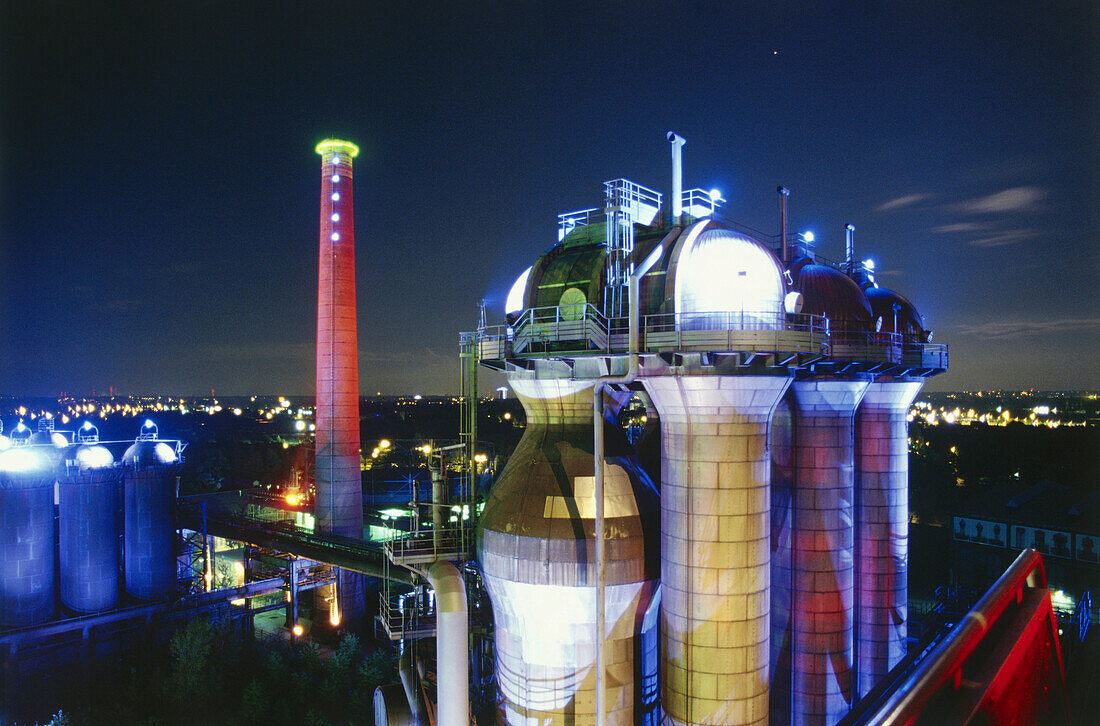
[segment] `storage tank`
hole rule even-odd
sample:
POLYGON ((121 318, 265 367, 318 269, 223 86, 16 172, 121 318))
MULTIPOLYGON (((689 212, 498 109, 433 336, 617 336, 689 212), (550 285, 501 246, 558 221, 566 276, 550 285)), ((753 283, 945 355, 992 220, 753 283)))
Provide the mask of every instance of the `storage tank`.
POLYGON ((98 436, 94 426, 87 422, 77 434, 81 443, 70 448, 65 454, 64 470, 59 479, 60 594, 63 605, 77 612, 97 612, 117 607, 119 591, 119 543, 117 513, 119 505, 119 488, 122 472, 108 449, 98 443, 98 436))
POLYGON ((37 447, 23 443, 29 436, 12 436, 21 443, 0 452, 0 552, 4 553, 0 561, 0 626, 11 627, 32 625, 51 619, 55 610, 55 569, 54 560, 55 524, 53 506, 54 471, 48 456, 37 447))
POLYGON ((175 447, 155 438, 156 432, 146 432, 151 424, 147 423, 140 438, 128 448, 122 458, 124 487, 124 562, 126 591, 139 599, 156 599, 171 595, 175 589, 174 515, 175 495, 175 475, 177 471, 178 458, 175 447))
MULTIPOLYGON (((594 531, 593 380, 533 379, 513 376, 508 382, 527 410, 527 429, 489 496, 480 522, 479 556, 494 612, 499 722, 508 724, 589 722, 595 718, 596 576, 594 531)), ((619 429, 607 425, 604 473, 607 531, 606 604, 607 724, 654 723, 657 716, 656 601, 658 566, 655 542, 646 543, 646 530, 657 531, 657 494, 619 429)))

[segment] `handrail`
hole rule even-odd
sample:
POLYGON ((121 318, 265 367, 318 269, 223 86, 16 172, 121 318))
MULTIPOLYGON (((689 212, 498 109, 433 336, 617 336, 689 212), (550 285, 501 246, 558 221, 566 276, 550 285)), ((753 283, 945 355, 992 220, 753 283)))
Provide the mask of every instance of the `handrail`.
POLYGON ((884 726, 896 724, 911 724, 919 717, 928 702, 944 684, 953 678, 957 681, 966 662, 998 619, 1011 604, 1020 601, 1024 589, 1046 589, 1047 582, 1041 554, 1033 549, 1024 549, 1014 562, 917 669, 896 689, 894 693, 866 722, 884 726))
MULTIPOLYGON (((726 350, 785 351, 825 355, 838 360, 877 362, 903 366, 912 369, 946 367, 947 345, 926 343, 914 335, 888 332, 859 331, 833 325, 824 315, 790 314, 774 310, 737 310, 658 313, 642 316, 640 353, 652 353, 673 350, 726 350)), ((482 360, 569 354, 621 354, 626 352, 627 334, 626 317, 605 317, 592 303, 569 306, 551 306, 522 310, 511 325, 490 326, 462 335, 463 344, 478 346, 482 360)))

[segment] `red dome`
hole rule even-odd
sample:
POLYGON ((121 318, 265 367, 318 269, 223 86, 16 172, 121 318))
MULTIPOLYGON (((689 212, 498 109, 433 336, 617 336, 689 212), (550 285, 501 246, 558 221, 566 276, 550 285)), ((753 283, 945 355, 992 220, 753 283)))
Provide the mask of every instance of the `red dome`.
POLYGON ((794 284, 792 288, 803 295, 802 313, 827 317, 833 330, 870 331, 872 326, 872 309, 866 297, 854 280, 839 270, 827 266, 810 263, 793 266, 794 284))
POLYGON ((897 332, 923 340, 924 336, 924 330, 922 317, 911 302, 901 295, 891 290, 875 287, 870 287, 865 292, 866 297, 870 303, 874 318, 881 318, 881 332, 891 333, 897 332), (895 328, 895 305, 897 305, 896 319, 897 323, 895 328))

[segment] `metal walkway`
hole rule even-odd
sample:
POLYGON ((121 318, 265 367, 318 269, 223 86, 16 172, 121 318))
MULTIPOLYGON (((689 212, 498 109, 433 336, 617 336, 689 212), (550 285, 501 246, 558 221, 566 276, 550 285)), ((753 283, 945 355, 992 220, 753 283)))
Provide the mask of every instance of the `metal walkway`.
POLYGON ((275 523, 248 516, 244 513, 246 503, 238 491, 180 497, 177 508, 177 525, 197 531, 203 531, 203 508, 205 504, 205 529, 208 534, 266 549, 289 553, 325 564, 379 578, 385 578, 404 583, 412 583, 412 573, 396 568, 386 568, 381 545, 368 540, 357 539, 330 534, 319 534, 281 523, 275 523))

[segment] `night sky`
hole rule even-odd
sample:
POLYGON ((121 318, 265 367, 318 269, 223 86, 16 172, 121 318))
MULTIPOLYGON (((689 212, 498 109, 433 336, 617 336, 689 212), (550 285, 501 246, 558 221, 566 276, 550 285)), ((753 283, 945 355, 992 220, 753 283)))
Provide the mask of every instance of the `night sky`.
POLYGON ((445 394, 458 390, 457 333, 474 328, 482 296, 495 323, 512 280, 556 239, 556 213, 602 205, 602 181, 622 176, 667 193, 670 186, 667 128, 684 135, 685 187, 720 188, 727 216, 770 233, 778 232, 777 184, 789 186, 792 229, 815 231, 820 254, 842 259, 845 222, 856 224, 857 257, 876 259, 879 283, 911 298, 951 355, 951 372, 929 383, 929 390, 992 388, 1100 389, 1100 244, 1100 15, 1095 2, 726 2, 707 5, 639 2, 295 3, 190 2, 139 4, 24 1, 0 9, 0 394, 125 393, 313 394, 320 139, 338 135, 361 145, 355 173, 361 392, 445 394))

